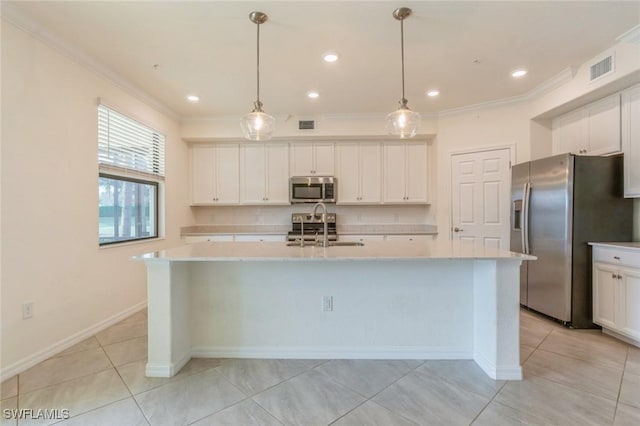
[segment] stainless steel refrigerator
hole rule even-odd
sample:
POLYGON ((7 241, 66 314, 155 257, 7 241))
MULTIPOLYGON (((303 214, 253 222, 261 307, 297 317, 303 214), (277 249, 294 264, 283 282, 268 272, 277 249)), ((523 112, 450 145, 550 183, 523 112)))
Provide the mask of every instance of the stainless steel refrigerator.
POLYGON ((589 241, 630 241, 632 237, 633 204, 631 199, 623 199, 623 156, 598 157, 563 154, 512 166, 511 215, 511 250, 537 256, 537 260, 523 262, 521 269, 520 292, 521 304, 576 328, 592 328, 591 256, 589 241))

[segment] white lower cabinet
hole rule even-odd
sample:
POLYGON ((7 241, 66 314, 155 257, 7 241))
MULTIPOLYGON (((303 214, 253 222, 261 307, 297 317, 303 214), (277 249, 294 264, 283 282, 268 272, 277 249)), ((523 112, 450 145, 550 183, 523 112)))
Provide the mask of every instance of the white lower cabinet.
POLYGON ((368 241, 384 241, 385 237, 384 235, 339 235, 339 241, 356 242, 361 242, 365 243, 368 241))
POLYGON ((254 242, 271 241, 282 242, 286 241, 286 235, 262 234, 238 234, 234 235, 230 234, 214 234, 210 235, 204 235, 184 236, 183 241, 188 244, 202 242, 234 242, 232 241, 241 242, 254 242))
POLYGON ((387 235, 386 238, 387 241, 427 241, 434 240, 434 235, 422 235, 424 234, 416 235, 412 235, 404 234, 402 235, 387 235))
POLYGON ((628 249, 616 247, 595 245, 593 249, 593 322, 609 330, 628 338, 640 346, 640 249, 628 249))
POLYGON ((240 234, 235 236, 235 241, 238 242, 286 242, 286 235, 273 235, 269 234, 263 235, 254 235, 240 234))
POLYGON ((234 235, 225 234, 223 235, 202 235, 184 236, 183 241, 188 244, 196 243, 201 242, 212 242, 217 241, 230 242, 234 241, 234 235))

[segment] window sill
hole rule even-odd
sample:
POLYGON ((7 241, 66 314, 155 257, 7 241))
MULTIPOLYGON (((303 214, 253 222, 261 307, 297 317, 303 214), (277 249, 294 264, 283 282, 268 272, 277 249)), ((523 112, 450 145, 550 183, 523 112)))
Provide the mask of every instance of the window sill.
POLYGON ((119 243, 115 243, 103 245, 99 245, 100 250, 120 247, 137 245, 153 243, 160 241, 164 241, 167 239, 164 237, 158 237, 156 238, 150 238, 142 240, 136 240, 123 242, 119 243))

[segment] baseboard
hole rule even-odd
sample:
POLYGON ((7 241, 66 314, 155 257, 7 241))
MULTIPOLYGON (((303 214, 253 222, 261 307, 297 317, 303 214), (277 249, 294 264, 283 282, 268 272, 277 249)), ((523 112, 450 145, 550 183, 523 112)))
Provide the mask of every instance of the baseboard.
POLYGON ((628 336, 626 336, 614 331, 603 327, 602 330, 603 333, 615 338, 623 341, 626 343, 633 345, 637 347, 640 347, 640 341, 632 338, 628 336))
POLYGON ((473 358, 477 365, 491 378, 495 380, 522 380, 523 376, 522 373, 522 369, 520 365, 508 366, 498 366, 493 362, 491 362, 486 358, 479 355, 473 358))
POLYGON ((145 369, 145 375, 148 377, 155 377, 166 378, 174 376, 182 367, 188 363, 191 358, 191 353, 186 353, 177 363, 163 364, 157 364, 147 363, 145 369))
POLYGON ((195 358, 257 358, 280 359, 419 359, 423 360, 460 359, 473 359, 473 348, 455 347, 387 347, 375 348, 319 347, 314 348, 304 347, 231 347, 208 346, 204 347, 192 347, 191 356, 195 358))
POLYGON ((119 322, 133 314, 143 309, 147 306, 147 299, 131 307, 93 325, 53 344, 46 348, 15 363, 4 368, 0 372, 0 381, 4 381, 24 371, 88 338, 113 325, 119 322))

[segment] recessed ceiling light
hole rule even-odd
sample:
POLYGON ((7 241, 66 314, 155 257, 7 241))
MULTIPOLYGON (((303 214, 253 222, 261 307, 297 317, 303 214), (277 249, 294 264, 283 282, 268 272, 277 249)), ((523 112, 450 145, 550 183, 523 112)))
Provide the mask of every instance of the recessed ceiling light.
POLYGON ((521 77, 527 74, 527 70, 523 69, 517 69, 511 73, 512 77, 517 78, 521 77))
POLYGON ((307 94, 308 97, 312 99, 318 98, 319 97, 319 93, 315 91, 309 91, 307 94))
POLYGON ((427 92, 427 96, 431 97, 435 97, 439 95, 440 94, 439 90, 433 89, 428 91, 427 92))
POLYGON ((187 100, 194 103, 199 101, 199 97, 196 95, 188 95, 187 98, 187 100))
POLYGON ((332 52, 328 52, 323 55, 323 60, 330 63, 335 62, 338 60, 338 56, 337 54, 332 52))

